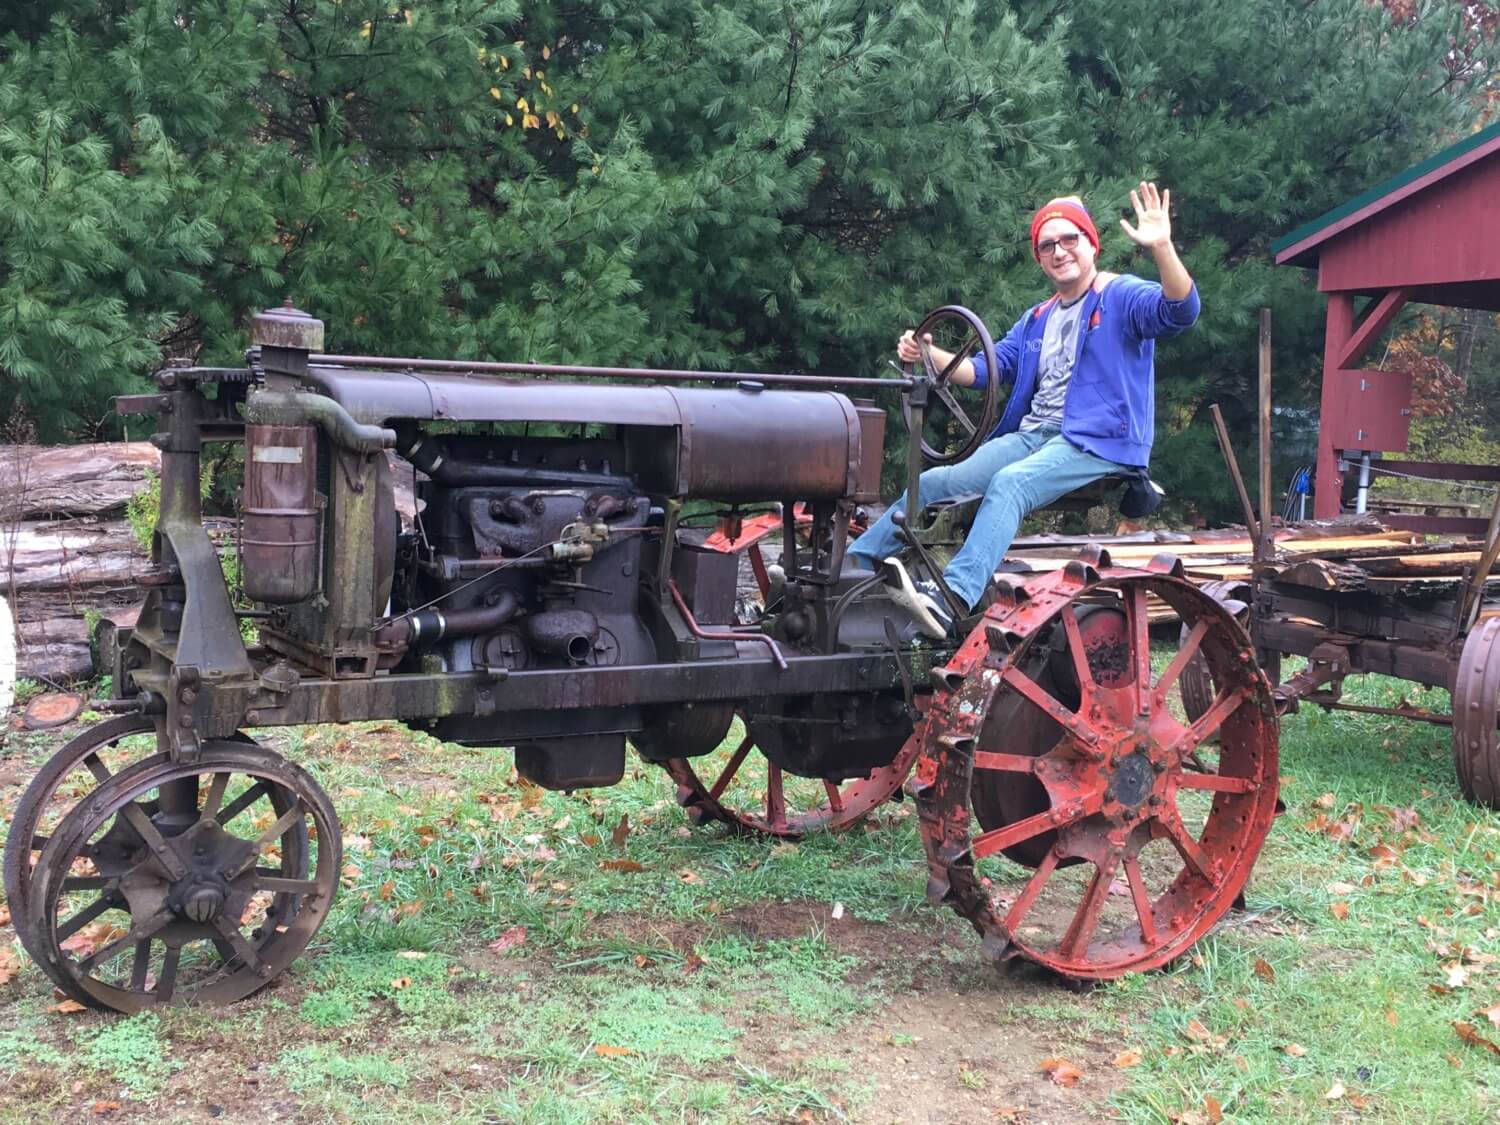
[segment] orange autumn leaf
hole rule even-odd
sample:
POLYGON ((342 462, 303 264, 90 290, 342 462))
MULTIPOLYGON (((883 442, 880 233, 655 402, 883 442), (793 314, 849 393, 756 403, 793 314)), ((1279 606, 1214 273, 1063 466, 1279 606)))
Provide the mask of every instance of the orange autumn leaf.
POLYGON ((1276 983, 1276 976, 1274 968, 1264 959, 1257 957, 1254 962, 1253 967, 1253 971, 1256 976, 1272 984, 1276 983))
POLYGON ((1350 909, 1348 903, 1342 902, 1335 902, 1330 905, 1330 910, 1334 917, 1340 921, 1348 919, 1350 909))
POLYGON ((1453 1021, 1452 1025, 1459 1038, 1468 1045, 1479 1047, 1500 1058, 1500 1045, 1484 1037, 1472 1024, 1462 1021, 1453 1021))
POLYGON ((1223 1120, 1222 1104, 1214 1097, 1210 1095, 1205 1097, 1204 1104, 1204 1116, 1208 1125, 1219 1125, 1223 1120))
POLYGON ((593 1049, 595 1054, 600 1057, 628 1057, 637 1054, 633 1049, 605 1044, 595 1044, 593 1049))
POLYGON ((75 1014, 86 1010, 85 1005, 73 999, 65 999, 57 1004, 50 1006, 46 1011, 59 1014, 75 1014))
POLYGON ((636 861, 628 859, 612 859, 601 862, 600 866, 603 870, 627 873, 638 873, 646 870, 644 865, 636 861))
POLYGON ((1039 1066, 1040 1071, 1044 1074, 1055 1084, 1066 1087, 1073 1087, 1083 1076, 1083 1072, 1066 1059, 1054 1057, 1043 1059, 1039 1066))
POLYGON ((1137 1050, 1130 1049, 1118 1053, 1112 1061, 1112 1066, 1123 1069, 1139 1065, 1143 1059, 1142 1053, 1137 1050))

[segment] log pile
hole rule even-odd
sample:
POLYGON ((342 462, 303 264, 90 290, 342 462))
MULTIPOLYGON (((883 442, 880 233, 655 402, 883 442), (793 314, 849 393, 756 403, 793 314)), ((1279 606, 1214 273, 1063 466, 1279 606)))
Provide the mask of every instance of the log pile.
POLYGON ((16 619, 19 676, 63 683, 92 676, 88 623, 96 614, 124 621, 140 598, 135 579, 150 566, 148 557, 135 540, 124 514, 129 499, 150 487, 151 476, 159 472, 159 452, 147 441, 58 447, 0 446, 0 592, 9 600, 16 619))
MULTIPOLYGON (((19 676, 61 684, 93 677, 90 625, 104 617, 120 625, 132 625, 143 594, 136 581, 151 566, 148 554, 138 543, 124 515, 129 499, 148 489, 160 470, 160 452, 147 441, 54 447, 0 445, 0 597, 7 598, 16 620, 19 676)), ((409 463, 387 454, 395 482, 395 506, 409 527, 415 508, 413 472, 409 463)), ((203 523, 222 554, 235 548, 236 520, 210 516, 203 523)))

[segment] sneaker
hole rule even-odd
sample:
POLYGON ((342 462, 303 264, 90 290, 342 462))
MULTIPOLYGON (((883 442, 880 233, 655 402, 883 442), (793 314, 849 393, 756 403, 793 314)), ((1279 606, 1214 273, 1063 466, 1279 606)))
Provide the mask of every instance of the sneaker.
POLYGON ((921 632, 933 639, 945 639, 950 636, 953 620, 935 583, 927 580, 914 582, 901 561, 895 557, 889 557, 884 560, 887 584, 891 599, 908 610, 921 632))

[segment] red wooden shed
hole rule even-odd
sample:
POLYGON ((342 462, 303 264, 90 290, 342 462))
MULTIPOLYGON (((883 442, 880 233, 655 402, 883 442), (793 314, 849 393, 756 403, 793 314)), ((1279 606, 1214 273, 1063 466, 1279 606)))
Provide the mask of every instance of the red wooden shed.
MULTIPOLYGON (((1407 302, 1500 311, 1500 127, 1499 122, 1434 155, 1272 243, 1277 263, 1318 269, 1318 289, 1328 295, 1328 304, 1314 506, 1317 519, 1340 514, 1344 467, 1368 466, 1370 454, 1406 451, 1412 390, 1410 376, 1360 367, 1361 360, 1407 302)), ((1440 479, 1500 480, 1500 466, 1441 465, 1384 459, 1386 469, 1440 479)), ((1417 530, 1484 533, 1486 521, 1429 516, 1390 517, 1392 523, 1417 530)))

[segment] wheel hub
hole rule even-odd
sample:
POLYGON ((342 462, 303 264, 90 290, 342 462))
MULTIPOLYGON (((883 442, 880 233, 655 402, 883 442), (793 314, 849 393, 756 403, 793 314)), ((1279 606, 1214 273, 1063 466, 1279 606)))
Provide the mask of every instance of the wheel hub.
POLYGON ((1144 751, 1138 750, 1116 762, 1106 791, 1108 798, 1130 809, 1135 809, 1142 805, 1153 792, 1157 777, 1151 761, 1144 751))

